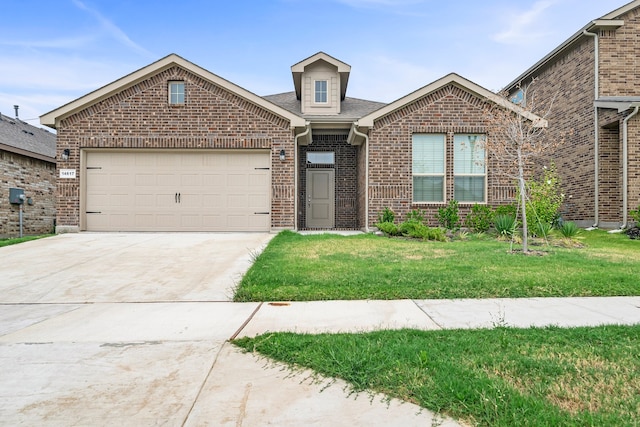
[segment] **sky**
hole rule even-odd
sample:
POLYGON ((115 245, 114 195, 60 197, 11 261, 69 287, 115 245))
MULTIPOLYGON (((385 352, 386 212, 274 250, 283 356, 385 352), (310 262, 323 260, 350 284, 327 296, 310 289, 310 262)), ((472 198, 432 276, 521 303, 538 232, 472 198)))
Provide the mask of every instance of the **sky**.
POLYGON ((261 96, 293 91, 293 82, 290 67, 316 53, 322 51, 352 66, 346 96, 382 102, 394 101, 453 71, 492 91, 498 91, 588 23, 626 4, 628 0, 199 0, 0 0, 0 8, 3 18, 0 28, 0 113, 14 117, 14 105, 20 105, 19 118, 38 127, 40 116, 166 56, 175 53, 217 75, 261 96))

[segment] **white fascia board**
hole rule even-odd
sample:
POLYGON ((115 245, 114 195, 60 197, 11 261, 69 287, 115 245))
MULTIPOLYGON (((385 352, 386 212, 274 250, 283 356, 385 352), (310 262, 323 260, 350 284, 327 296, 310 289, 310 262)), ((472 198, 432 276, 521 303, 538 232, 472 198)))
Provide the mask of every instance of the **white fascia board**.
POLYGON ((40 123, 55 129, 61 120, 91 105, 101 101, 164 70, 176 65, 181 67, 209 81, 234 93, 239 96, 268 110, 290 121, 292 127, 304 126, 305 119, 290 112, 241 87, 234 84, 194 64, 175 54, 170 54, 164 58, 119 79, 109 84, 41 116, 40 123))
POLYGON ((415 91, 381 108, 358 120, 357 126, 361 128, 373 128, 375 120, 392 113, 449 84, 453 84, 463 89, 473 93, 482 98, 487 99, 496 104, 523 116, 540 127, 547 127, 547 121, 500 96, 454 73, 451 73, 438 80, 415 91))

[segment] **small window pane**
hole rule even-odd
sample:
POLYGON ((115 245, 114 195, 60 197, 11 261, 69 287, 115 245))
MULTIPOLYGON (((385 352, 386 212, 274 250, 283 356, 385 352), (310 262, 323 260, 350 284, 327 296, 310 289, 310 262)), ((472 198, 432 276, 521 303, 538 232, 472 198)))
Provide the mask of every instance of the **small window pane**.
POLYGON ((485 176, 477 177, 464 177, 455 176, 454 193, 454 197, 457 201, 464 202, 485 202, 485 176))
POLYGON ((413 176, 413 202, 443 202, 444 179, 443 177, 425 176, 413 176))
POLYGON ((335 159, 334 152, 307 152, 307 163, 312 164, 335 164, 335 159))
POLYGON ((173 105, 181 104, 185 104, 185 86, 184 82, 181 81, 177 82, 169 82, 169 103, 173 105))
POLYGON ((315 81, 315 102, 318 103, 327 103, 328 97, 328 83, 325 79, 321 81, 315 81))
POLYGON ((459 134, 454 136, 454 174, 485 174, 485 162, 484 135, 459 134))
POLYGON ((445 135, 439 134, 413 134, 413 174, 444 174, 445 142, 445 135))

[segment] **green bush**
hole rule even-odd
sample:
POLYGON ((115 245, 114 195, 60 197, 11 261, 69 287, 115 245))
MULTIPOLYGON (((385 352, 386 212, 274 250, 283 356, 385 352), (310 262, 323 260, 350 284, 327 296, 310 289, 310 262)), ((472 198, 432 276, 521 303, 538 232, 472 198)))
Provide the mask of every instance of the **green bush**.
POLYGON ((504 236, 513 236, 516 228, 517 222, 514 216, 508 215, 497 215, 494 220, 494 224, 497 231, 499 235, 504 236))
POLYGON ((555 166, 552 164, 549 168, 545 168, 542 176, 538 179, 531 179, 527 181, 528 200, 526 204, 526 211, 528 222, 532 223, 537 222, 548 223, 557 226, 560 215, 560 210, 565 196, 560 191, 560 181, 555 166))
POLYGON ((536 236, 542 238, 547 238, 551 232, 553 228, 551 224, 547 222, 537 222, 533 231, 531 232, 536 236))
POLYGON ((560 228, 560 231, 563 236, 567 238, 571 238, 575 236, 579 233, 579 229, 578 227, 574 222, 568 221, 569 222, 564 222, 560 228))
POLYGON ((494 213, 494 217, 501 215, 508 215, 514 218, 516 218, 517 210, 516 206, 513 204, 510 204, 506 205, 500 205, 496 207, 494 213))
POLYGON ((414 209, 407 214, 407 220, 414 220, 419 222, 424 223, 425 217, 425 212, 420 209, 414 209))
POLYGON ((493 218, 493 211, 489 206, 485 205, 474 204, 471 209, 470 213, 466 216, 465 223, 466 227, 476 232, 485 232, 490 229, 493 218))
POLYGON ((632 219, 636 222, 636 226, 640 226, 640 204, 636 210, 631 210, 629 213, 632 219))
POLYGON ((395 214, 389 207, 385 207, 383 211, 378 213, 378 223, 394 223, 395 219, 395 214))
POLYGON ((454 231, 460 228, 460 224, 458 202, 455 200, 451 200, 447 206, 447 207, 438 209, 437 219, 440 225, 448 230, 454 231))
POLYGON ((392 222, 380 222, 376 224, 376 227, 385 234, 391 236, 396 236, 401 234, 401 233, 397 225, 392 222))

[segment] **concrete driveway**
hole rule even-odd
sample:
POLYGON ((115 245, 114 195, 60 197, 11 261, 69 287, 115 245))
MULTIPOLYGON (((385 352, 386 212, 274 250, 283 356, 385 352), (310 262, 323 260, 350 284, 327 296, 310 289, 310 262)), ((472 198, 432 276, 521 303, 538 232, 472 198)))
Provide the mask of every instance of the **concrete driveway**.
MULTIPOLYGON (((239 426, 360 425, 377 426, 400 425, 457 425, 452 420, 443 420, 411 404, 380 398, 349 396, 344 384, 338 381, 331 388, 311 381, 309 371, 293 375, 282 367, 242 352, 227 342, 255 316, 260 303, 230 303, 234 288, 251 261, 273 236, 268 234, 149 233, 69 234, 0 248, 0 425, 93 426, 99 425, 142 426, 239 426)), ((392 304, 392 316, 377 306, 365 310, 369 322, 379 326, 377 311, 385 319, 404 319, 407 303, 392 304)), ((342 328, 344 319, 339 316, 336 326, 342 328)), ((288 326, 300 321, 289 317, 288 326)), ((254 334, 266 331, 255 327, 254 334)))

